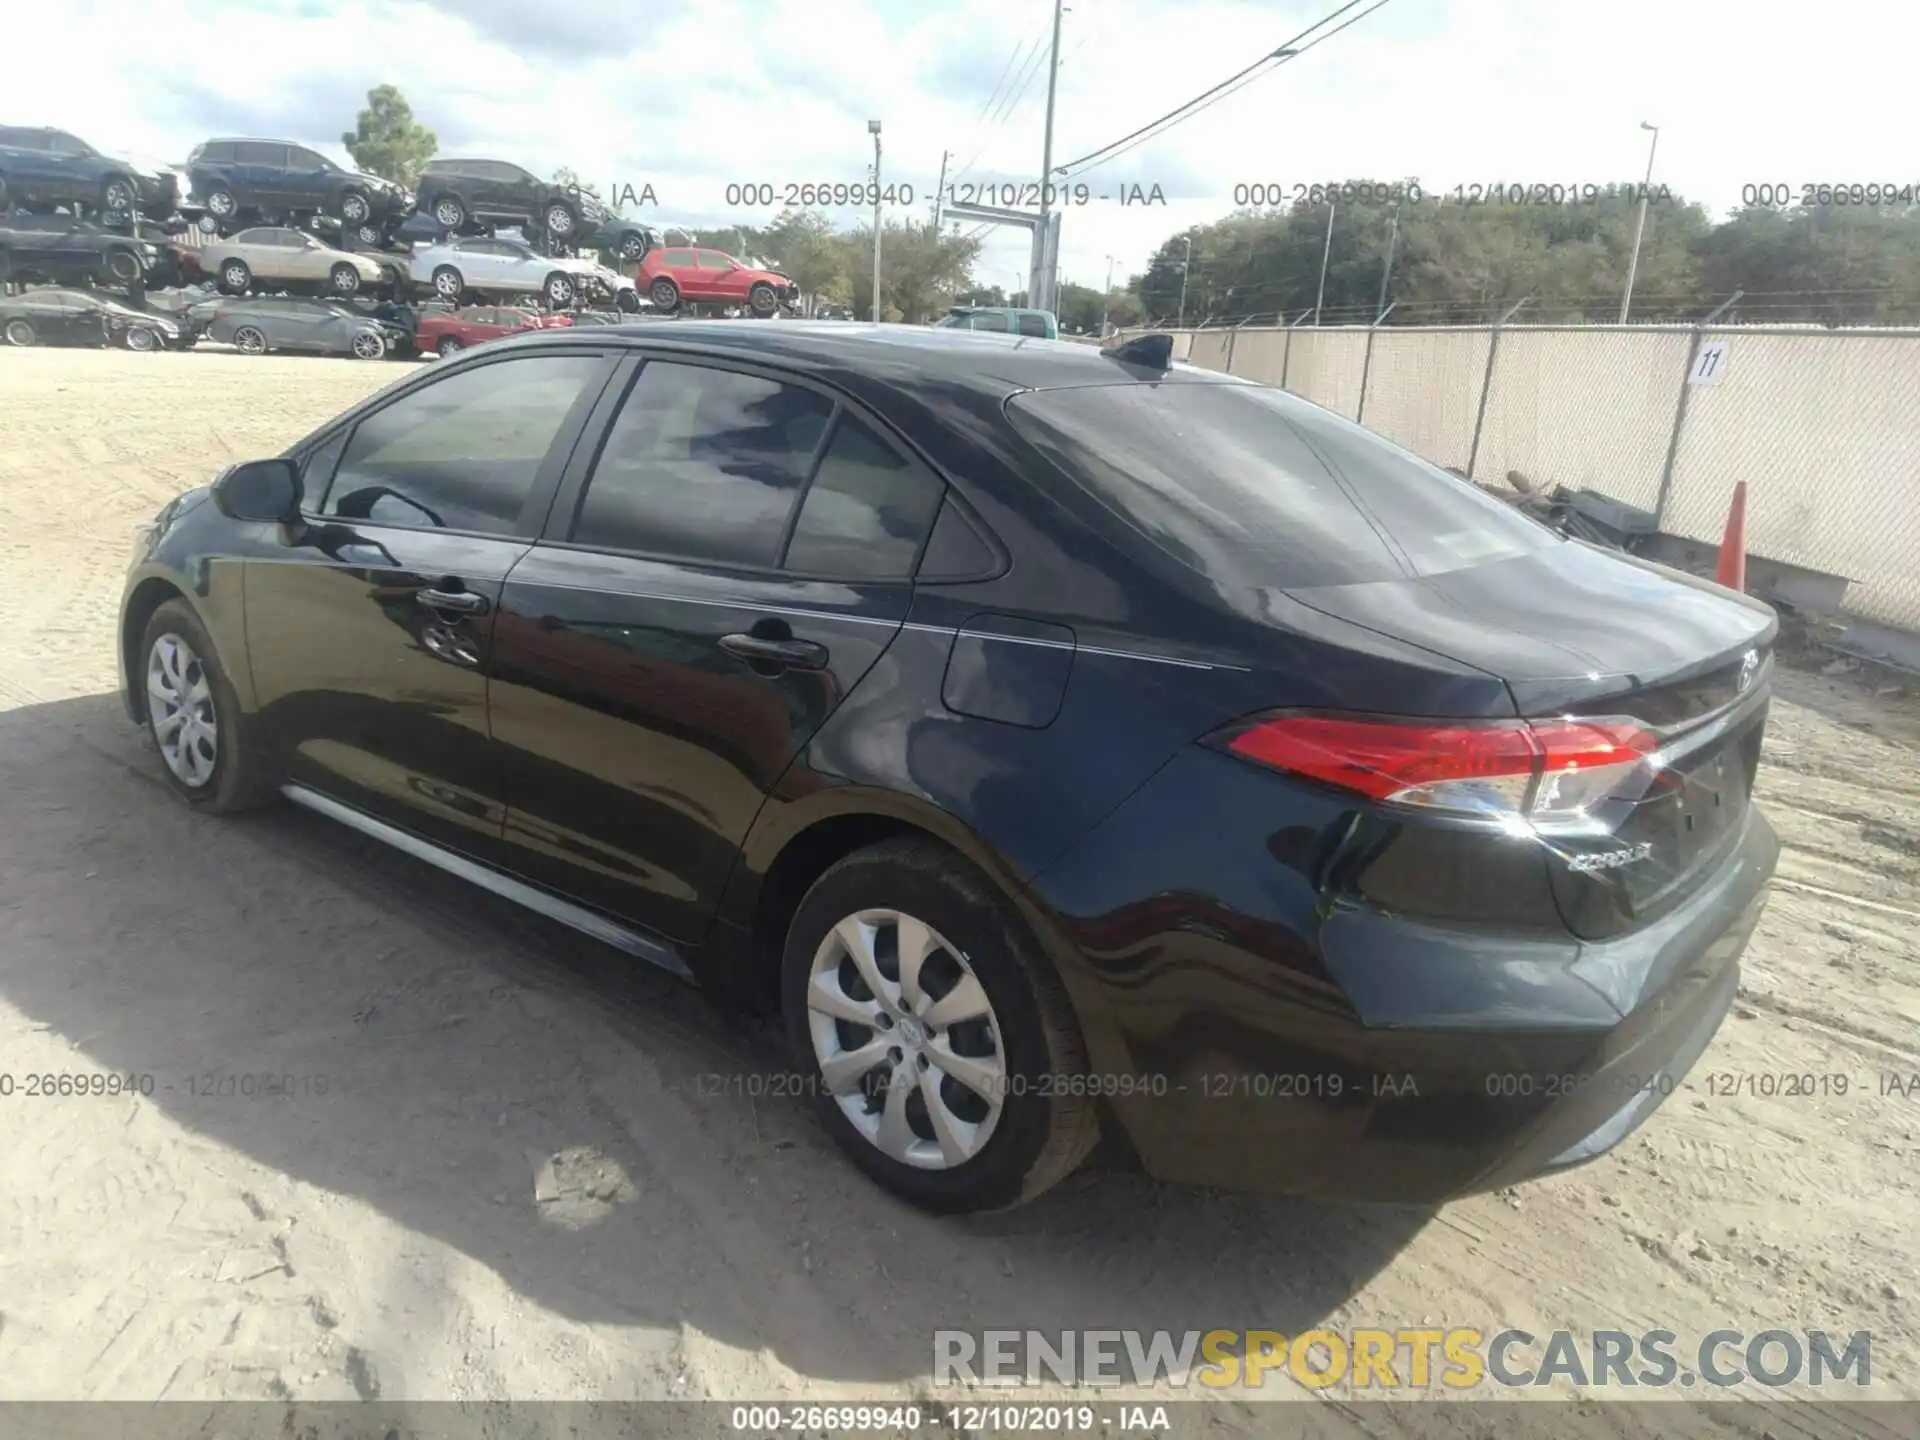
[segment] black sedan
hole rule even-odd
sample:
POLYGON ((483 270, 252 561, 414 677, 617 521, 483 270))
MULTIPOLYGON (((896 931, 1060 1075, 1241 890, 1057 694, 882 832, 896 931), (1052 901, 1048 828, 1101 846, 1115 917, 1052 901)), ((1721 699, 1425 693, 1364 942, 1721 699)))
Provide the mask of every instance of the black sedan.
POLYGON ((1070 1173, 1105 1129, 1159 1176, 1326 1195, 1433 1202, 1579 1163, 1617 1144, 1677 1086, 1727 1012, 1778 849, 1751 798, 1778 626, 1766 606, 1683 575, 1566 540, 1359 427, 1283 392, 1171 363, 1164 335, 1114 350, 914 327, 692 323, 551 331, 483 347, 391 386, 273 458, 240 465, 162 509, 136 550, 119 619, 125 698, 187 803, 220 814, 286 797, 742 1002, 783 1012, 800 1091, 870 1176, 920 1205, 951 1212, 1019 1204, 1070 1173))
POLYGON ((0 217, 0 281, 37 281, 77 285, 102 284, 130 285, 143 284, 162 252, 157 245, 140 237, 123 235, 107 227, 62 214, 37 215, 17 211, 0 217))
POLYGON ((189 347, 195 334, 176 317, 134 309, 111 297, 72 289, 36 288, 12 297, 0 297, 0 339, 15 347, 42 345, 118 346, 138 351, 189 347))

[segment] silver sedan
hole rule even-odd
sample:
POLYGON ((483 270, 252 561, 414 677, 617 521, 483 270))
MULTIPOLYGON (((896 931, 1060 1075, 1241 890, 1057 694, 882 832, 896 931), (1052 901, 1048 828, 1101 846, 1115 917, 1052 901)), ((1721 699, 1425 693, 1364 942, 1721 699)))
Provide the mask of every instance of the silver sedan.
POLYGON ((625 308, 636 308, 637 293, 632 280, 588 258, 544 257, 523 241, 497 237, 473 237, 416 247, 411 257, 410 277, 416 285, 430 286, 439 297, 456 303, 465 292, 501 295, 539 295, 556 308, 568 307, 584 296, 605 295, 625 308))

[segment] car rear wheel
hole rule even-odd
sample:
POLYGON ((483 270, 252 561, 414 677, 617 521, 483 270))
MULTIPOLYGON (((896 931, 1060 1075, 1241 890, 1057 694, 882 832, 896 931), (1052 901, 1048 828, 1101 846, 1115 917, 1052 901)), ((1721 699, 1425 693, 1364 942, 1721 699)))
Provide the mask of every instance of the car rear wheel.
POLYGON ((365 246, 378 248, 383 242, 383 236, 380 228, 369 223, 360 225, 356 231, 356 238, 365 246))
POLYGON ((142 638, 140 673, 149 731, 159 750, 170 785, 191 804, 212 813, 231 813, 271 802, 274 781, 254 742, 251 725, 243 715, 221 658, 196 614, 184 600, 175 599, 160 605, 149 620, 142 638))
POLYGON ((677 308, 679 301, 679 293, 675 282, 665 277, 655 278, 649 288, 649 295, 655 307, 663 311, 671 311, 677 308))
POLYGON ((144 270, 139 257, 129 250, 121 249, 114 249, 107 254, 105 262, 108 274, 113 280, 125 284, 139 280, 144 270))
POLYGON ((465 348, 464 343, 457 336, 446 336, 441 339, 436 348, 439 355, 443 357, 447 357, 457 353, 465 348))
POLYGON ((555 271, 548 276, 543 285, 543 293, 549 305, 555 308, 563 308, 573 303, 577 292, 573 278, 563 272, 555 271))
POLYGON ((340 262, 332 267, 330 274, 330 285, 335 294, 350 295, 357 293, 361 287, 362 279, 358 270, 348 263, 340 262))
POLYGON ((38 343, 37 332, 31 322, 25 319, 15 318, 7 322, 4 332, 8 345, 20 347, 29 347, 38 343))
POLYGON ((251 286, 251 274, 250 269, 245 262, 236 259, 225 262, 220 268, 220 288, 226 293, 232 295, 244 295, 251 286))
POLYGON ((464 281, 459 271, 450 266, 441 266, 434 270, 432 277, 432 285, 437 295, 450 302, 457 304, 464 290, 464 281))
POLYGON ((812 1078, 813 1102, 833 1137, 871 1178, 916 1205, 945 1214, 1005 1208, 1030 1200, 1069 1175, 1090 1151, 1099 1133, 1084 1049, 1064 990, 1034 938, 984 875, 930 838, 906 838, 860 850, 836 863, 809 890, 789 927, 782 960, 782 1007, 796 1066, 812 1078))
POLYGON ((625 313, 635 313, 641 308, 639 295, 636 291, 629 289, 621 289, 615 293, 614 299, 615 309, 625 313))
POLYGON ((564 204, 555 203, 548 206, 544 215, 545 228, 551 237, 563 239, 572 236, 578 228, 578 221, 572 210, 564 204))
POLYGON ((150 352, 160 348, 159 336, 153 330, 144 326, 135 326, 126 332, 126 346, 131 350, 142 352, 150 352))
POLYGON ((205 199, 206 212, 215 218, 217 222, 229 220, 237 214, 238 208, 237 201, 230 190, 222 187, 211 190, 205 199))
POLYGON ((371 207, 367 196, 356 190, 348 190, 342 194, 340 205, 341 218, 349 224, 356 226, 369 219, 371 214, 371 207))
POLYGON ((749 294, 749 308, 756 317, 765 319, 772 316, 778 308, 778 299, 772 287, 762 282, 751 286, 749 294))
POLYGON ((232 344, 240 353, 251 356, 264 355, 267 351, 267 342, 263 331, 253 326, 241 326, 234 333, 232 344))
POLYGON ((377 331, 369 329, 363 329, 354 334, 351 344, 352 352, 355 357, 364 360, 378 360, 384 358, 388 347, 384 336, 377 331))
POLYGON ((109 214, 120 214, 132 211, 135 205, 136 193, 134 186, 123 177, 112 177, 105 181, 102 187, 101 198, 102 209, 109 214))
POLYGON ((639 260, 644 256, 647 248, 645 238, 637 234, 629 233, 621 238, 618 251, 620 258, 630 262, 639 260))
POLYGON ((458 230, 466 223, 467 213, 461 201, 449 196, 443 196, 434 203, 432 213, 435 223, 448 230, 458 230))

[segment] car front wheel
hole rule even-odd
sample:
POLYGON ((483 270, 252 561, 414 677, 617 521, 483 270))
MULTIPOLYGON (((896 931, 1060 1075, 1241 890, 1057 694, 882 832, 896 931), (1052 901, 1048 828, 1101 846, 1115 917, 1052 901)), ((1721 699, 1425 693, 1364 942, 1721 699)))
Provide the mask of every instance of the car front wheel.
POLYGON ((549 275, 543 285, 543 293, 549 305, 556 309, 565 308, 572 303, 576 295, 576 288, 572 278, 561 272, 555 272, 549 275))
POLYGON ((754 316, 761 318, 770 318, 778 309, 778 299, 772 287, 765 284, 756 284, 749 291, 749 308, 754 316))
POLYGON ((143 685, 148 726, 173 789, 191 804, 212 813, 229 813, 269 803, 273 797, 272 779, 253 742, 250 722, 244 717, 222 661, 197 615, 184 600, 174 599, 159 606, 145 626, 138 683, 143 685))
POLYGON ((342 262, 333 266, 330 275, 330 285, 335 294, 350 295, 357 293, 361 287, 362 278, 358 270, 352 265, 342 262))
POLYGON ((827 870, 803 898, 786 937, 782 969, 782 1008, 796 1067, 811 1078, 814 1105, 833 1137, 870 1178, 928 1211, 955 1213, 1007 1208, 1031 1200, 1070 1174, 1090 1151, 1099 1133, 1083 1045, 1061 982, 1025 925, 982 874, 936 841, 915 838, 888 841, 851 854, 827 870))
POLYGON ((437 295, 451 303, 457 304, 464 290, 464 281, 459 271, 450 266, 442 266, 432 273, 432 285, 437 295))
POLYGON ((251 271, 244 261, 230 260, 220 268, 220 288, 230 295, 244 295, 251 286, 251 271))

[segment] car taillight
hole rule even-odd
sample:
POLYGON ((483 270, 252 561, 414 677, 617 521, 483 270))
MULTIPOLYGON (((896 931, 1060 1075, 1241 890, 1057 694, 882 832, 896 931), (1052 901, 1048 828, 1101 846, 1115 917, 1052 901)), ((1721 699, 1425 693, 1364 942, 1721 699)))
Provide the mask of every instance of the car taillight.
POLYGON ((1217 734, 1209 742, 1245 759, 1383 802, 1535 825, 1576 825, 1587 820, 1595 804, 1618 795, 1625 783, 1646 765, 1648 782, 1657 768, 1658 738, 1629 717, 1481 722, 1398 721, 1298 714, 1260 716, 1217 734))

